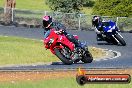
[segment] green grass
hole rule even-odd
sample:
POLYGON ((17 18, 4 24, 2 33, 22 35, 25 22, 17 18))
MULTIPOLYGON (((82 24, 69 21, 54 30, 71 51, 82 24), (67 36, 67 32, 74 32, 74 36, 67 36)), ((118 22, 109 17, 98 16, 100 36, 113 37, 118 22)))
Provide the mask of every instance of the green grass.
POLYGON ((88 7, 90 8, 86 7, 83 7, 82 9, 82 13, 89 15, 93 14, 92 13, 92 8, 88 7))
POLYGON ((0 7, 4 7, 4 0, 0 0, 0 7))
POLYGON ((43 42, 35 40, 26 39, 14 37, 4 37, 0 36, 0 65, 11 64, 26 64, 40 62, 47 62, 56 61, 59 60, 55 57, 57 56, 52 55, 50 51, 45 49, 43 45, 43 42))
MULTIPOLYGON (((45 0, 16 0, 16 8, 20 9, 24 9, 37 10, 50 10, 48 6, 47 4, 46 6, 45 0)), ((4 1, 6 0, 0 0, 0 6, 3 7, 5 2, 4 1)))
MULTIPOLYGON (((29 64, 41 62, 41 63, 44 62, 48 62, 59 61, 59 59, 48 50, 45 49, 42 41, 36 40, 27 39, 15 37, 6 37, 0 36, 0 65, 17 64, 29 64)), ((97 49, 93 47, 90 47, 89 49, 92 54, 94 58, 99 58, 105 55, 105 54, 101 49, 97 49)))
POLYGON ((83 86, 78 85, 75 79, 76 78, 61 78, 59 79, 52 79, 48 80, 32 81, 24 81, 26 82, 22 81, 12 82, 8 83, 10 82, 6 83, 0 83, 0 88, 132 88, 132 83, 128 84, 86 84, 83 86))

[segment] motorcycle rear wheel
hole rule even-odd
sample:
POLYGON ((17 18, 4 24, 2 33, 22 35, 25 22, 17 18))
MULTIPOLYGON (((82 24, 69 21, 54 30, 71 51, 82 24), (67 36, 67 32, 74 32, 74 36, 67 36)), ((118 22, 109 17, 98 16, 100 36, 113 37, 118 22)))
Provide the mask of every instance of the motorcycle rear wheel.
POLYGON ((69 65, 73 64, 73 60, 71 60, 71 59, 64 56, 61 52, 61 50, 60 50, 56 48, 55 47, 54 51, 56 55, 64 64, 69 65))
POLYGON ((93 60, 92 54, 88 51, 86 51, 85 54, 81 60, 82 62, 87 63, 91 63, 93 60))

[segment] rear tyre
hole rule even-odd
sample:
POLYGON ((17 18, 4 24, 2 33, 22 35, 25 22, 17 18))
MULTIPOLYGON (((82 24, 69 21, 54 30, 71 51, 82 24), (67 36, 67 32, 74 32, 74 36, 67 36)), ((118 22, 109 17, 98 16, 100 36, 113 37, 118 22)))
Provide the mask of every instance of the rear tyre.
POLYGON ((92 54, 88 51, 86 51, 82 59, 81 60, 82 62, 87 63, 91 63, 93 60, 92 54))
POLYGON ((121 36, 117 34, 116 36, 115 34, 116 39, 124 46, 126 45, 126 43, 122 37, 121 36))
POLYGON ((67 65, 71 65, 73 62, 70 58, 66 58, 61 52, 59 49, 55 48, 54 51, 56 55, 63 63, 67 65))
POLYGON ((104 40, 108 43, 110 43, 112 42, 108 39, 104 40))

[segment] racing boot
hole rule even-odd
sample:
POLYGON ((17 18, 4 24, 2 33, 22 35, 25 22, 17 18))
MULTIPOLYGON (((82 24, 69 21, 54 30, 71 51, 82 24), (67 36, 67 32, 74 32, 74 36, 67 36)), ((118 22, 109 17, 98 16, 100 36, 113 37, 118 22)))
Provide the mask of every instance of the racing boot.
POLYGON ((72 41, 75 45, 75 47, 82 47, 80 48, 86 47, 86 42, 84 43, 82 43, 77 39, 73 37, 72 40, 72 41))
POLYGON ((74 43, 76 47, 82 47, 82 46, 81 42, 77 39, 74 38, 73 40, 73 44, 74 43))
POLYGON ((97 40, 98 41, 103 41, 102 36, 102 34, 97 34, 97 38, 96 36, 97 40))

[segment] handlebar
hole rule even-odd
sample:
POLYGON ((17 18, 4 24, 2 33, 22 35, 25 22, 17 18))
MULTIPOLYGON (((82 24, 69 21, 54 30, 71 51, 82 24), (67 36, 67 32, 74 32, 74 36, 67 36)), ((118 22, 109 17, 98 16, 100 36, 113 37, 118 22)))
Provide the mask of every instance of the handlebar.
POLYGON ((64 33, 64 30, 58 30, 60 31, 55 31, 55 33, 60 34, 64 33))

